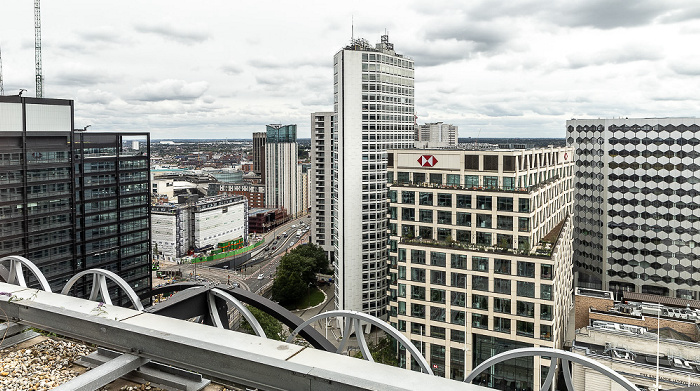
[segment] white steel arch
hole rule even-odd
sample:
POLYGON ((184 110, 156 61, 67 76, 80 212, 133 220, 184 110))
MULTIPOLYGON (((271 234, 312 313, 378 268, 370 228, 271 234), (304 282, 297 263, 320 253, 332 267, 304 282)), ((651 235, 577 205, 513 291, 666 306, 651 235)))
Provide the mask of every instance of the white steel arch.
POLYGON ((96 301, 100 295, 104 303, 112 305, 107 286, 107 277, 119 286, 124 291, 136 310, 143 311, 144 307, 136 294, 126 281, 116 274, 110 271, 102 269, 90 269, 81 272, 72 277, 66 284, 60 293, 67 296, 76 281, 84 276, 92 275, 93 279, 92 284, 92 288, 89 300, 96 301))
POLYGON ((375 317, 360 312, 348 310, 335 310, 318 314, 314 316, 298 326, 288 337, 286 342, 291 343, 298 332, 317 320, 324 319, 342 317, 344 320, 344 327, 343 338, 336 352, 339 353, 344 349, 349 339, 351 328, 354 326, 360 349, 365 360, 374 362, 361 329, 361 322, 369 323, 380 328, 401 343, 421 367, 423 372, 433 375, 433 372, 425 359, 417 348, 411 342, 408 338, 389 324, 375 317), (352 322, 347 321, 352 319, 352 322))
POLYGON ((215 326, 219 328, 224 328, 224 326, 221 322, 215 303, 215 297, 218 297, 228 302, 241 312, 242 316, 246 319, 253 329, 256 335, 265 338, 267 338, 260 324, 254 316, 245 305, 228 293, 217 288, 213 288, 208 293, 207 299, 210 316, 215 326))
POLYGON ((7 279, 7 283, 27 287, 23 272, 23 266, 26 266, 36 278, 44 291, 51 292, 51 287, 43 274, 35 264, 24 257, 12 255, 14 256, 7 256, 0 259, 0 263, 9 262, 9 273, 7 279))

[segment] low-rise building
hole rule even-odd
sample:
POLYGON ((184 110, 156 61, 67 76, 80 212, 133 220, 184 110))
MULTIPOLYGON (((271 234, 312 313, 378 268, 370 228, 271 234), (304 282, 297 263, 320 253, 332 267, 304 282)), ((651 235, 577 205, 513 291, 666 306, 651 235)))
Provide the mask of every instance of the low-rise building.
POLYGON ((243 195, 248 201, 249 208, 265 208, 265 184, 257 184, 242 182, 244 183, 210 183, 209 186, 208 194, 215 195, 243 195))
MULTIPOLYGON (((421 348, 436 375, 462 380, 466 372, 495 354, 515 348, 539 346, 561 348, 564 342, 564 333, 572 303, 572 222, 570 217, 572 198, 572 151, 569 147, 543 149, 476 151, 454 150, 390 150, 388 154, 390 257, 390 322, 421 348)), ((480 383, 497 388, 512 386, 518 389, 536 388, 549 367, 549 361, 538 357, 513 360, 483 375, 480 383)), ((403 358, 402 365, 416 367, 403 358)))

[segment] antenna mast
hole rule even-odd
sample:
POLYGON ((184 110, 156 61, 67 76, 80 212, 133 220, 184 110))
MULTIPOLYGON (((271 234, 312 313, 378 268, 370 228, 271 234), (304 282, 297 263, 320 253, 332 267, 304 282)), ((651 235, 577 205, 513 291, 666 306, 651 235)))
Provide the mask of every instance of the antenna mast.
POLYGON ((35 33, 35 54, 36 76, 36 98, 43 98, 43 74, 42 67, 41 44, 41 29, 40 6, 40 0, 34 0, 34 11, 35 33))
POLYGON ((2 64, 1 47, 0 50, 0 96, 4 95, 4 89, 2 73, 2 64))

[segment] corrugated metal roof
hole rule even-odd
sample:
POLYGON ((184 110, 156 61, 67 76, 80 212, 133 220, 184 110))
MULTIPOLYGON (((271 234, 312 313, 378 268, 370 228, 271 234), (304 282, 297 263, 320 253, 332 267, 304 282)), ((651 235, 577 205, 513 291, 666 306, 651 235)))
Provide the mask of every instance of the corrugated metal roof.
POLYGON ((689 306, 694 309, 700 309, 700 300, 690 300, 649 294, 632 292, 623 292, 623 298, 626 300, 640 302, 657 303, 669 306, 680 307, 685 308, 689 306))

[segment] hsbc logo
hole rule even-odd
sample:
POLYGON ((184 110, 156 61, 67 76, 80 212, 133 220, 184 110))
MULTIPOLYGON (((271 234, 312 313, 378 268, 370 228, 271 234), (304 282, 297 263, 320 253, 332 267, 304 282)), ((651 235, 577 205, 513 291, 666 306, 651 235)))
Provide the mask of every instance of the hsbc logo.
POLYGON ((417 159, 418 163, 423 167, 432 167, 439 161, 432 155, 423 155, 417 159))

